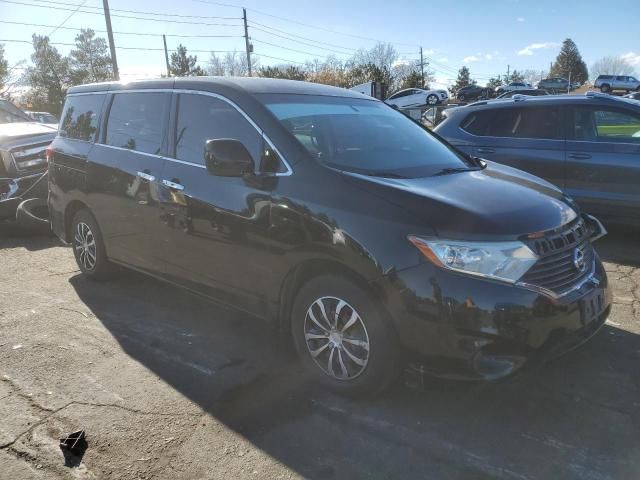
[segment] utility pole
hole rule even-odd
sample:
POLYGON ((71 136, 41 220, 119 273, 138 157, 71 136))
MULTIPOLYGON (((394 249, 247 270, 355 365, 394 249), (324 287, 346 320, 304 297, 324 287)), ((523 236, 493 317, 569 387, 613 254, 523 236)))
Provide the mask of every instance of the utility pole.
POLYGON ((244 32, 246 51, 248 71, 248 76, 252 76, 251 53, 251 45, 249 41, 246 10, 247 9, 243 8, 243 12, 244 32))
POLYGON ((115 80, 119 80, 119 71, 117 62, 116 53, 113 35, 110 17, 110 13, 109 9, 108 0, 103 0, 103 6, 105 18, 111 57, 112 60, 113 72, 115 80))
POLYGON ((166 64, 167 74, 168 77, 172 76, 171 75, 169 60, 167 48, 166 37, 163 33, 163 35, 164 51, 166 64))
POLYGON ((510 80, 510 66, 508 63, 507 70, 507 74, 505 82, 511 81, 510 80))
POLYGON ((420 56, 421 76, 421 88, 424 88, 425 83, 424 78, 424 66, 423 53, 423 49, 421 45, 420 48, 420 56))

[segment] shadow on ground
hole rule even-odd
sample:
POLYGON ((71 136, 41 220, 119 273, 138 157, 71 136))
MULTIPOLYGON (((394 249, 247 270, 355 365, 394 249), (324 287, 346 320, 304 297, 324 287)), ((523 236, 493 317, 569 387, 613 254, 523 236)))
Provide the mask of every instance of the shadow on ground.
POLYGON ((0 249, 5 248, 12 248, 23 247, 30 251, 36 251, 61 245, 61 241, 52 234, 44 235, 41 233, 35 233, 24 229, 12 221, 0 220, 0 249))
MULTIPOLYGON (((519 379, 497 383, 464 383, 428 379, 423 392, 398 386, 384 396, 368 401, 355 401, 337 397, 319 389, 303 374, 286 344, 267 326, 245 315, 227 310, 138 274, 128 273, 111 283, 97 284, 75 275, 70 281, 80 297, 116 339, 128 355, 158 375, 164 381, 274 458, 308 478, 590 478, 637 478, 640 474, 640 336, 613 325, 606 325, 587 345, 519 379)), ((623 236, 600 243, 605 259, 626 257, 625 263, 635 265, 639 259, 632 239, 623 236)))

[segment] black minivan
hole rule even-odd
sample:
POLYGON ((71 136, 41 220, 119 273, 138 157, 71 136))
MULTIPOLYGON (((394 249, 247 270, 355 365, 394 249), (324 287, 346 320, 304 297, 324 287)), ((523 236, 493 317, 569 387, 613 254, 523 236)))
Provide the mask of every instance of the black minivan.
POLYGON ((135 269, 269 321, 289 333, 303 362, 323 383, 345 393, 373 393, 391 384, 408 362, 425 365, 435 373, 459 378, 496 379, 564 352, 590 337, 605 322, 612 301, 606 275, 591 242, 606 232, 595 218, 581 214, 577 206, 555 186, 522 171, 462 154, 407 117, 379 101, 345 89, 287 80, 200 77, 78 86, 69 90, 58 135, 49 153, 49 205, 53 229, 62 240, 71 243, 81 272, 91 278, 106 279, 117 265, 135 269))

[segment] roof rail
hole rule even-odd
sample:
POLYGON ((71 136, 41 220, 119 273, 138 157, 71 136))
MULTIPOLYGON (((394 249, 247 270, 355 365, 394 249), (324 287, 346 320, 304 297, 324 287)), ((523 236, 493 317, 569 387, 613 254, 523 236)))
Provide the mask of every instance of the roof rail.
POLYGON ((617 98, 613 96, 608 94, 594 91, 588 91, 584 95, 588 98, 592 98, 611 99, 615 99, 617 98))

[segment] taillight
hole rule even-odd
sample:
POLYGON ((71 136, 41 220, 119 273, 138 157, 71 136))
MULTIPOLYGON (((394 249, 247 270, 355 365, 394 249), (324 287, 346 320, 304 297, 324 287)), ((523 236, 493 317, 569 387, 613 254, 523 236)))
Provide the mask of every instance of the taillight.
POLYGON ((45 151, 46 159, 47 162, 50 163, 53 157, 53 150, 51 145, 48 145, 45 151))

